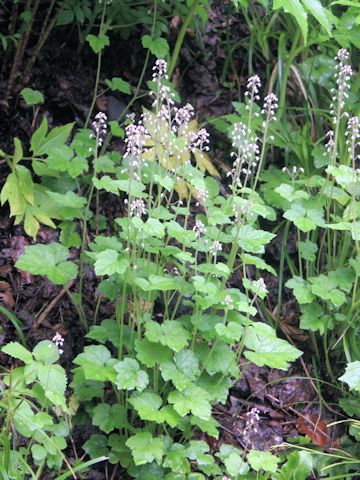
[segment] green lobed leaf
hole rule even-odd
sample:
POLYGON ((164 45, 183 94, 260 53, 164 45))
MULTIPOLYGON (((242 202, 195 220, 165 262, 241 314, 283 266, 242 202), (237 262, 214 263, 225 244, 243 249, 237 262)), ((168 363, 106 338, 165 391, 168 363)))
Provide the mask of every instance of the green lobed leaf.
POLYGON ((93 434, 85 443, 82 448, 91 458, 95 458, 108 455, 108 450, 107 444, 107 437, 102 434, 93 434))
POLYGON ((39 362, 46 364, 51 364, 56 362, 60 357, 59 351, 56 345, 52 341, 48 340, 42 340, 34 347, 33 351, 33 355, 35 359, 39 362))
POLYGON ((189 462, 186 457, 187 452, 185 446, 179 443, 175 443, 167 449, 165 458, 163 464, 164 468, 169 468, 174 476, 174 480, 180 478, 184 478, 190 471, 190 466, 189 462))
POLYGON ((322 307, 318 304, 313 303, 311 304, 306 304, 301 306, 300 328, 307 330, 314 331, 319 331, 323 335, 327 329, 333 328, 334 324, 332 317, 328 315, 324 314, 322 307))
POLYGON ((126 81, 119 77, 114 77, 110 80, 106 80, 106 83, 111 90, 116 91, 129 95, 131 94, 131 87, 130 83, 126 81))
POLYGON ((194 384, 189 385, 181 392, 177 390, 170 392, 168 399, 169 403, 173 404, 176 411, 180 416, 184 416, 190 412, 196 416, 203 420, 209 420, 211 416, 211 406, 209 400, 209 393, 194 384))
POLYGON ((67 383, 67 379, 65 371, 60 365, 54 364, 47 364, 43 365, 39 365, 37 369, 37 373, 38 379, 45 391, 45 396, 56 405, 60 405, 65 406, 66 404, 65 395, 65 391, 67 383))
POLYGON ((167 347, 154 342, 151 342, 145 338, 141 340, 136 338, 135 343, 136 357, 142 364, 149 368, 153 368, 156 364, 160 364, 171 360, 172 356, 172 351, 167 347), (156 355, 153 354, 156 350, 156 355))
POLYGON ((113 367, 108 364, 111 363, 111 353, 104 345, 91 345, 85 347, 83 352, 76 357, 73 362, 82 367, 86 380, 104 381, 109 380, 113 381, 117 377, 113 367))
POLYGON ((135 409, 139 415, 142 420, 147 421, 153 421, 157 423, 161 423, 164 421, 163 416, 160 411, 163 402, 160 396, 152 392, 147 392, 147 391, 132 396, 129 400, 129 402, 135 409))
POLYGON ((144 48, 148 48, 151 52, 154 55, 158 58, 163 58, 168 54, 169 50, 169 46, 167 42, 164 38, 159 38, 153 39, 148 35, 144 35, 142 38, 142 44, 144 48))
POLYGON ((21 95, 24 99, 27 105, 34 105, 42 103, 44 103, 44 96, 40 91, 31 89, 32 88, 23 88, 20 93, 21 95))
POLYGON ((135 389, 141 391, 148 385, 149 381, 148 375, 145 371, 140 369, 138 362, 134 359, 130 358, 125 358, 125 359, 115 364, 114 368, 118 374, 115 379, 115 383, 118 389, 129 390, 133 390, 135 389))
POLYGON ((86 38, 86 40, 89 44, 93 51, 97 54, 106 47, 110 45, 110 41, 108 36, 99 34, 100 35, 96 36, 92 34, 88 34, 86 38))
POLYGON ((183 282, 181 278, 175 278, 170 276, 150 275, 148 280, 141 278, 136 278, 135 282, 142 290, 147 291, 159 291, 180 290, 183 282))
POLYGON ((106 343, 107 341, 111 342, 114 346, 118 346, 119 342, 120 330, 118 325, 116 321, 112 319, 104 319, 100 325, 95 325, 91 326, 89 332, 84 336, 97 341, 100 343, 106 343))
POLYGON ((95 264, 94 266, 96 275, 100 276, 105 275, 111 276, 116 273, 121 275, 124 274, 130 265, 129 260, 121 256, 117 251, 111 249, 107 249, 100 252, 93 253, 91 257, 95 258, 95 264))
POLYGON ((316 252, 318 251, 318 247, 317 244, 312 242, 308 240, 304 241, 301 241, 299 245, 301 256, 304 259, 310 261, 315 261, 316 259, 316 252))
POLYGON ((15 265, 17 268, 32 274, 47 276, 54 284, 65 284, 70 280, 76 278, 77 274, 77 267, 74 262, 67 261, 69 250, 63 245, 54 242, 49 244, 38 244, 25 247, 25 253, 17 261, 15 265))
POLYGON ((349 386, 350 390, 359 391, 360 391, 360 361, 355 361, 348 363, 346 367, 345 372, 339 379, 341 381, 346 382, 349 386))
POLYGON ((190 424, 197 427, 203 432, 208 434, 208 435, 217 439, 219 438, 219 428, 220 426, 218 422, 212 417, 208 418, 207 420, 200 418, 197 416, 191 416, 190 419, 190 424))
POLYGON ((124 427, 127 421, 126 416, 126 410, 124 406, 119 404, 109 405, 105 403, 100 403, 92 410, 92 424, 99 427, 101 430, 107 434, 116 429, 120 429, 124 427))
POLYGON ((277 465, 279 461, 278 457, 269 452, 260 451, 253 449, 247 454, 247 459, 251 467, 258 472, 262 470, 272 473, 276 473, 277 469, 277 465))
POLYGON ((277 338, 275 330, 268 325, 260 322, 255 322, 252 326, 248 327, 245 338, 245 346, 252 351, 245 351, 244 356, 254 363, 259 366, 268 366, 271 368, 277 368, 285 371, 289 366, 288 362, 292 362, 301 356, 302 352, 291 345, 285 340, 277 338))
POLYGON ((12 357, 20 360, 27 364, 29 364, 33 362, 33 357, 31 353, 25 348, 20 344, 17 342, 11 342, 1 348, 1 351, 12 357))
POLYGON ((224 342, 215 342, 217 343, 210 347, 205 344, 198 344, 195 348, 195 350, 200 359, 203 364, 203 368, 211 375, 218 373, 227 373, 238 377, 239 371, 236 362, 236 356, 229 345, 224 342))
POLYGON ((292 289, 293 293, 297 300, 301 304, 310 303, 314 300, 314 296, 312 293, 310 284, 300 277, 296 276, 286 282, 285 286, 292 289))
POLYGON ((316 227, 325 227, 324 215, 324 211, 322 207, 314 205, 314 199, 308 199, 310 200, 299 201, 295 201, 291 203, 290 209, 286 210, 283 215, 285 219, 291 220, 301 231, 306 233, 316 229, 316 227))
POLYGON ((148 432, 141 432, 132 436, 126 441, 126 445, 131 449, 132 454, 135 465, 143 465, 151 462, 156 461, 159 465, 165 452, 164 442, 159 438, 155 438, 148 432))
POLYGON ((243 454, 239 449, 227 444, 222 444, 219 451, 216 455, 221 459, 224 464, 227 472, 230 476, 235 478, 242 475, 246 475, 250 470, 248 465, 242 458, 243 454))
POLYGON ((52 150, 60 147, 64 145, 68 138, 73 128, 74 123, 66 124, 62 126, 56 127, 46 134, 47 130, 47 122, 45 116, 43 121, 39 128, 33 135, 31 143, 33 154, 38 156, 46 154, 51 154, 52 150))
POLYGON ((293 451, 287 455, 287 462, 281 467, 280 471, 276 473, 273 477, 274 480, 289 480, 289 478, 296 480, 307 480, 312 470, 314 465, 314 461, 310 452, 304 451, 293 451))
POLYGON ((262 230, 256 230, 251 225, 245 225, 241 227, 237 238, 239 247, 243 249, 244 251, 252 253, 264 253, 264 246, 272 240, 276 235, 262 230))
POLYGON ((329 16, 330 11, 325 8, 319 0, 301 0, 306 9, 311 13, 327 32, 329 34, 331 34, 332 24, 329 19, 330 15, 329 16))
POLYGON ((176 352, 178 352, 187 346, 188 342, 190 338, 190 333, 181 326, 178 321, 173 321, 167 320, 161 325, 151 320, 145 323, 145 337, 151 342, 156 343, 160 343, 163 345, 168 347, 176 352))

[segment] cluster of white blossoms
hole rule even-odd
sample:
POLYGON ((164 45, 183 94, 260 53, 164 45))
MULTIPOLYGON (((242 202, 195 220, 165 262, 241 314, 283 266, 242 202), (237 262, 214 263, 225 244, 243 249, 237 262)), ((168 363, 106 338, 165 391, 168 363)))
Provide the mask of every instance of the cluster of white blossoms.
POLYGON ((63 352, 63 350, 59 347, 63 347, 64 343, 64 339, 57 331, 56 333, 52 339, 53 343, 54 342, 58 349, 59 354, 61 355, 63 352))
POLYGON ((267 292, 267 288, 264 280, 261 276, 260 278, 252 283, 253 285, 253 287, 256 293, 259 294, 265 293, 267 292))
POLYGON ((260 410, 255 407, 250 410, 250 411, 246 413, 247 418, 246 421, 246 425, 244 431, 244 437, 246 438, 251 430, 253 430, 255 434, 256 432, 257 434, 257 427, 260 421, 260 410))
POLYGON ((265 116, 265 119, 262 125, 264 128, 272 121, 276 121, 276 113, 278 106, 278 100, 277 96, 273 93, 270 93, 265 97, 263 107, 261 111, 261 114, 265 116))
MULTIPOLYGON (((129 212, 130 216, 142 217, 142 216, 147 214, 147 211, 145 203, 143 200, 138 198, 139 199, 136 199, 132 200, 129 206, 129 212)), ((128 204, 128 200, 126 198, 123 203, 128 204)))
POLYGON ((209 194, 207 189, 203 188, 198 188, 196 191, 196 195, 195 195, 198 201, 196 204, 197 207, 200 204, 204 205, 209 198, 209 194))
POLYGON ((288 174, 293 180, 299 175, 304 173, 304 168, 300 167, 293 166, 290 170, 288 167, 283 167, 282 170, 284 172, 288 173, 288 174))
POLYGON ((345 105, 345 102, 348 97, 348 91, 350 88, 350 83, 353 73, 351 66, 347 63, 350 57, 346 49, 341 48, 335 58, 339 62, 336 66, 336 70, 335 78, 337 86, 337 92, 335 88, 331 90, 332 95, 332 102, 330 106, 333 117, 333 123, 336 124, 340 120, 341 116, 349 116, 345 111, 342 115, 341 113, 345 105))
POLYGON ((333 115, 333 122, 336 126, 337 123, 343 115, 348 116, 347 112, 341 113, 345 105, 345 101, 348 97, 348 91, 350 87, 350 83, 353 72, 351 66, 347 63, 350 57, 346 49, 341 48, 335 58, 339 62, 336 66, 335 80, 338 88, 333 88, 329 91, 332 93, 332 102, 330 105, 331 110, 330 111, 331 115, 333 115))
MULTIPOLYGON (((330 113, 333 118, 333 124, 336 126, 343 117, 349 117, 348 113, 344 111, 345 102, 348 97, 348 91, 350 88, 350 83, 353 73, 352 69, 348 62, 350 58, 349 52, 345 49, 341 47, 334 59, 339 62, 336 66, 335 80, 338 88, 332 88, 330 92, 332 96, 332 101, 330 105, 330 113)), ((325 155, 332 155, 336 157, 335 135, 333 130, 329 130, 326 135, 327 141, 325 145, 326 149, 325 155)))
POLYGON ((349 153, 351 153, 352 160, 355 162, 356 159, 360 159, 360 151, 358 154, 357 152, 360 148, 360 118, 356 116, 348 119, 347 128, 345 135, 347 137, 346 142, 347 147, 349 153))
POLYGON ((251 175, 256 168, 259 160, 260 151, 257 142, 257 137, 252 136, 250 129, 242 122, 234 124, 232 132, 232 146, 236 151, 231 152, 231 156, 235 158, 232 165, 233 168, 226 175, 231 178, 233 187, 238 186, 240 189, 242 185, 241 179, 241 175, 244 174, 247 176, 251 175))
POLYGON ((206 228, 204 224, 201 220, 196 220, 194 225, 193 230, 195 233, 197 238, 199 238, 205 234, 206 232, 206 228))
POLYGON ((147 113, 144 114, 144 122, 153 133, 155 140, 163 143, 167 154, 170 156, 175 156, 179 161, 184 156, 191 151, 198 150, 202 152, 209 150, 209 135, 205 129, 195 132, 190 127, 190 123, 194 116, 194 107, 189 103, 182 107, 175 107, 175 95, 169 86, 162 82, 168 80, 167 69, 167 64, 165 60, 157 60, 153 68, 153 79, 157 88, 150 92, 150 96, 154 97, 152 105, 156 111, 155 115, 147 113))
POLYGON ((218 253, 222 251, 222 245, 220 241, 216 240, 215 240, 209 248, 210 253, 215 257, 216 257, 218 253))
POLYGON ((124 158, 129 158, 129 166, 127 170, 126 170, 130 177, 136 179, 134 180, 140 181, 141 179, 140 171, 142 166, 146 166, 146 162, 143 162, 142 157, 144 150, 145 145, 148 139, 151 138, 146 128, 141 121, 137 124, 132 124, 128 125, 125 129, 125 138, 126 150, 124 154, 124 158))
POLYGON ((221 303, 228 309, 232 309, 233 307, 233 300, 231 296, 230 295, 226 295, 223 302, 221 303))
POLYGON ((184 125, 188 124, 190 122, 194 115, 194 109, 192 105, 188 103, 183 107, 179 108, 175 107, 173 109, 174 115, 175 113, 173 120, 172 131, 175 133, 184 125))
POLYGON ((264 133, 262 141, 263 148, 267 141, 274 138, 267 135, 268 126, 272 122, 276 120, 276 113, 278 106, 278 98, 274 93, 270 93, 265 97, 263 106, 261 110, 261 114, 253 111, 255 102, 260 100, 259 90, 261 86, 261 82, 258 75, 254 75, 248 79, 245 95, 247 102, 246 108, 249 112, 249 121, 248 126, 241 122, 234 124, 232 132, 232 143, 233 151, 231 155, 234 159, 231 170, 226 175, 232 179, 232 189, 246 186, 248 179, 253 176, 258 167, 261 155, 258 144, 260 140, 257 136, 253 134, 250 128, 251 118, 262 115, 263 119, 262 126, 264 133))
POLYGON ((245 204, 234 204, 232 208, 234 217, 235 217, 235 223, 242 221, 243 217, 246 215, 251 218, 254 214, 252 211, 252 207, 254 206, 254 202, 251 200, 247 200, 245 204))
POLYGON ((163 80, 168 80, 167 70, 168 66, 166 61, 162 59, 157 59, 152 69, 153 70, 152 79, 156 85, 157 91, 151 91, 149 95, 155 98, 152 104, 153 107, 157 107, 159 110, 158 114, 160 118, 168 120, 170 116, 169 108, 174 104, 175 93, 173 93, 168 85, 162 83, 163 80))
POLYGON ((137 124, 132 124, 128 125, 125 129, 125 133, 126 137, 125 139, 126 147, 126 151, 123 157, 135 157, 141 155, 143 152, 144 146, 146 142, 150 137, 150 136, 145 126, 144 126, 141 121, 137 124))
POLYGON ((105 113, 104 112, 100 112, 95 116, 95 120, 92 124, 93 130, 95 131, 97 142, 98 145, 101 146, 107 133, 108 128, 107 123, 107 117, 105 113))
MULTIPOLYGON (((329 130, 326 134, 327 141, 325 145, 326 150, 328 154, 331 154, 335 147, 334 135, 334 131, 333 130, 329 130)), ((326 152, 323 154, 326 155, 326 152)))
POLYGON ((153 72, 152 76, 152 80, 156 82, 163 80, 168 80, 167 70, 168 66, 166 61, 162 59, 157 59, 154 66, 152 68, 153 72))
POLYGON ((260 78, 258 75, 254 75, 248 79, 247 85, 247 89, 245 93, 245 96, 250 98, 250 101, 253 101, 260 100, 259 91, 261 84, 260 78))
POLYGON ((190 148, 193 152, 196 149, 201 151, 201 152, 205 151, 209 151, 209 134, 204 127, 197 132, 190 132, 190 137, 189 135, 190 143, 190 148))

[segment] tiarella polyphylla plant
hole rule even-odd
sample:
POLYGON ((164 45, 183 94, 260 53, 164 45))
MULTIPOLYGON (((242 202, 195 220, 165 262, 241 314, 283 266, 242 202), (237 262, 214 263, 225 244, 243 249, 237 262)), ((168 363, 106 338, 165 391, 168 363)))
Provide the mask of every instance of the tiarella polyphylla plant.
MULTIPOLYGON (((298 258, 296 262, 287 259, 293 278, 286 283, 287 287, 291 288, 301 307, 300 327, 310 331, 315 352, 319 361, 321 353, 317 347, 315 332, 320 332, 323 339, 323 353, 330 377, 335 381, 330 355, 343 343, 346 359, 351 365, 359 358, 356 307, 359 297, 358 281, 359 273, 359 201, 360 185, 357 164, 359 144, 359 121, 357 117, 351 117, 347 110, 347 102, 352 70, 349 64, 349 54, 344 48, 340 50, 335 58, 338 62, 334 82, 337 87, 331 90, 332 101, 330 114, 334 129, 325 134, 324 162, 326 176, 314 175, 307 177, 303 168, 298 166, 284 167, 283 172, 288 175, 290 182, 285 179, 274 191, 280 195, 280 202, 284 211, 283 216, 287 221, 285 232, 289 232, 291 224, 296 229, 298 258), (344 132, 345 142, 341 137, 340 132, 344 132)), ((322 151, 317 145, 314 152, 322 151)))
MULTIPOLYGON (((257 321, 257 306, 267 293, 265 282, 258 273, 262 270, 274 271, 260 256, 274 235, 259 228, 259 218, 276 219, 274 210, 266 206, 254 189, 266 153, 269 125, 274 118, 276 99, 272 93, 267 96, 262 110, 257 106, 259 79, 249 80, 248 101, 249 123, 234 127, 233 144, 236 156, 229 194, 222 195, 216 178, 204 175, 206 171, 218 176, 208 157, 209 136, 205 129, 197 129, 192 106, 177 107, 166 77, 167 64, 162 60, 156 63, 153 75, 153 112, 145 111, 139 122, 127 125, 125 132, 125 152, 120 166, 96 154, 105 130, 105 119, 99 115, 94 126, 94 164, 88 206, 94 189, 117 195, 127 214, 115 220, 115 235, 111 237, 98 235, 87 245, 83 242, 86 254, 100 280, 97 313, 102 297, 115 301, 114 316, 90 327, 86 337, 93 342, 74 361, 76 366, 71 385, 80 408, 74 422, 88 416, 99 432, 91 436, 83 448, 92 457, 107 455, 111 463, 118 463, 137 479, 154 471, 166 478, 205 478, 222 474, 222 469, 208 453, 209 446, 196 439, 196 430, 218 438, 218 424, 211 414, 213 405, 226 402, 229 388, 239 377, 239 359, 242 355, 258 365, 284 369, 302 353, 284 340, 278 338, 273 327, 257 321), (242 280, 235 283, 230 279, 235 267, 242 270, 242 280), (259 118, 259 138, 251 130, 251 118, 259 118)), ((70 264, 61 244, 28 247, 17 266, 33 273, 46 273, 38 257, 48 247, 54 253, 52 277, 60 283, 65 283, 62 266, 70 264)), ((231 454, 239 465, 238 472, 250 470, 239 449, 229 450, 223 446, 218 455, 227 473, 233 475, 227 459, 231 454)))
POLYGON ((278 99, 274 93, 270 93, 265 97, 262 109, 259 111, 256 101, 260 101, 259 90, 261 83, 260 78, 256 75, 249 79, 244 97, 247 98, 246 109, 248 113, 248 119, 247 124, 241 122, 234 124, 231 135, 232 141, 232 145, 234 150, 231 155, 236 159, 233 162, 233 169, 228 172, 226 176, 231 177, 232 181, 231 190, 235 192, 243 187, 251 186, 254 191, 257 185, 265 156, 268 141, 273 140, 273 136, 269 134, 269 127, 272 121, 276 121, 276 110, 278 106, 278 99), (261 130, 262 135, 259 139, 256 132, 252 131, 253 120, 259 118, 260 122, 259 126, 261 130))
POLYGON ((0 431, 0 464, 2 472, 6 472, 8 478, 19 480, 32 475, 40 479, 45 467, 55 471, 61 471, 61 467, 68 462, 64 453, 67 446, 66 438, 69 434, 69 421, 71 414, 65 396, 67 377, 64 369, 56 363, 59 359, 62 351, 58 346, 63 346, 64 340, 58 333, 54 336, 53 341, 43 340, 36 345, 32 352, 16 342, 11 342, 2 348, 2 352, 20 361, 25 365, 16 367, 1 375, 1 392, 0 413, 4 419, 0 431), (28 439, 26 447, 20 447, 22 438, 28 439))

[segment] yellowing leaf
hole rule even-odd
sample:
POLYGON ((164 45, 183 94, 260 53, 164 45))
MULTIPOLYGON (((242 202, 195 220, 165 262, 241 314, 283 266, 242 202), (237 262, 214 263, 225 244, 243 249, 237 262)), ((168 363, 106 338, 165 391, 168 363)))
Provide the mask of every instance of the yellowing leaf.
MULTIPOLYGON (((191 151, 189 143, 189 139, 192 133, 196 133, 199 129, 197 121, 193 120, 186 125, 180 127, 177 133, 169 130, 169 126, 167 120, 157 118, 154 112, 145 111, 144 126, 146 127, 150 137, 145 144, 146 149, 142 155, 143 159, 149 161, 157 161, 163 167, 169 171, 174 172, 180 167, 185 165, 191 161, 191 151), (171 146, 171 151, 169 151, 169 143, 171 146)), ((196 148, 193 153, 197 168, 202 172, 207 172, 213 176, 220 177, 219 173, 212 163, 208 155, 196 148)), ((190 186, 185 180, 181 179, 175 184, 175 190, 182 199, 188 197, 190 186)))
POLYGON ((175 186, 175 190, 181 199, 187 198, 189 193, 189 190, 187 182, 186 183, 183 179, 179 179, 176 184, 175 186))
POLYGON ((198 168, 203 172, 207 171, 210 175, 220 177, 219 173, 213 165, 209 157, 205 152, 201 152, 200 150, 194 150, 194 155, 198 168))

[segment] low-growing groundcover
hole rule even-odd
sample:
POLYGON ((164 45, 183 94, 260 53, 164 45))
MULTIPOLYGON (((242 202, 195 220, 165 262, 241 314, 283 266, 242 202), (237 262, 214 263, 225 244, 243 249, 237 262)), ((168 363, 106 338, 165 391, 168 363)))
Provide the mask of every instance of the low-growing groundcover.
MULTIPOLYGON (((277 119, 278 97, 270 90, 263 96, 259 75, 249 77, 243 103, 236 105, 236 115, 225 118, 222 127, 232 145, 230 166, 224 180, 210 159, 210 134, 196 122, 192 105, 180 106, 179 96, 169 80, 167 63, 159 57, 154 66, 150 85, 151 109, 145 109, 138 119, 131 116, 121 125, 109 121, 102 111, 95 115, 90 128, 76 129, 72 123, 50 129, 45 115, 31 137, 29 151, 16 137, 12 153, 0 152, 11 170, 1 191, 0 202, 9 206, 9 214, 33 241, 14 264, 24 277, 41 275, 63 288, 75 307, 87 342, 82 352, 71 359, 71 366, 60 364, 67 340, 58 333, 51 339, 38 342, 31 351, 22 337, 5 345, 1 351, 15 361, 2 377, 0 409, 1 420, 0 473, 3 479, 87 478, 87 471, 96 464, 106 478, 171 479, 260 479, 355 478, 359 471, 359 409, 360 371, 358 303, 359 251, 359 119, 351 113, 348 100, 353 75, 349 53, 343 48, 336 54, 336 74, 327 132, 313 150, 315 168, 310 171, 298 164, 263 171, 270 149, 285 150, 283 124, 277 119), (228 409, 231 393, 249 365, 276 370, 285 373, 292 363, 303 361, 303 350, 281 324, 280 311, 285 286, 293 295, 300 310, 300 328, 305 331, 314 353, 312 386, 321 401, 316 418, 296 399, 293 406, 305 423, 297 431, 308 434, 266 451, 255 448, 253 442, 227 442, 216 408, 228 409), (318 437, 327 436, 320 409, 328 409, 350 428, 342 429, 342 438, 328 444, 318 437), (95 272, 98 293, 93 318, 89 318, 83 302, 85 270, 95 272), (279 265, 270 262, 266 250, 281 229, 282 243, 279 265), (122 214, 110 221, 101 214, 103 198, 120 204, 122 214), (278 311, 270 308, 268 278, 279 277, 278 311), (60 230, 59 239, 47 243, 35 242, 43 225, 60 230), (122 155, 109 147, 109 131, 123 140, 122 155), (325 388, 336 388, 339 405, 329 405, 325 388), (112 306, 107 319, 98 316, 102 302, 112 306), (80 453, 73 439, 77 431, 85 432, 80 453), (291 234, 295 240, 295 254, 287 252, 291 234), (327 370, 325 380, 316 374, 318 369, 327 370)), ((254 407, 247 415, 242 439, 256 432, 264 412, 254 407)), ((101 34, 87 39, 97 55, 107 44, 101 34)), ((129 91, 129 83, 111 79, 109 87, 129 91)), ((161 44, 152 45, 152 53, 163 58, 161 44)), ((17 327, 17 319, 5 312, 17 327)), ((38 102, 32 94, 28 103, 38 102)))

